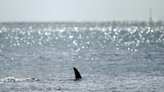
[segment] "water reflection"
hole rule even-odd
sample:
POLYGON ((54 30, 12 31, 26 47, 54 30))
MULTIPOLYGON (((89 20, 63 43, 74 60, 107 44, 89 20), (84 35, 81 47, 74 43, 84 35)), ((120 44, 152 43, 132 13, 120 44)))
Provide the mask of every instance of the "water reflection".
POLYGON ((0 23, 0 28, 1 26, 0 33, 0 46, 2 47, 29 46, 79 46, 77 45, 84 46, 95 46, 103 48, 110 47, 111 43, 112 44, 118 48, 122 46, 126 46, 132 50, 130 51, 137 51, 136 47, 145 45, 150 46, 154 45, 158 46, 162 46, 164 43, 164 23, 161 21, 154 22, 151 26, 148 22, 140 21, 142 22, 132 21, 124 21, 120 22, 120 21, 107 22, 103 21, 105 22, 78 22, 46 23, 0 23), (133 49, 131 48, 133 45, 133 49))

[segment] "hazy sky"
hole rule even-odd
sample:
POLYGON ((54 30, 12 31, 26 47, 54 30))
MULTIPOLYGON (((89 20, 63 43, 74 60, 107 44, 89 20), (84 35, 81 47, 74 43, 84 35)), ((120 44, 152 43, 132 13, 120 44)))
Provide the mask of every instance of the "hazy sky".
POLYGON ((94 20, 149 20, 150 13, 150 7, 152 10, 152 19, 160 20, 164 20, 164 0, 1 0, 0 7, 0 22, 10 22, 31 21, 68 21, 83 20, 87 21, 94 20))

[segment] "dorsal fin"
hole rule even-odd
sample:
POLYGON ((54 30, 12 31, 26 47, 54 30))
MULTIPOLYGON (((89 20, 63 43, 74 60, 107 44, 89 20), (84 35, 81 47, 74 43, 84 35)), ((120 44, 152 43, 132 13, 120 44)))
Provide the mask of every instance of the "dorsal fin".
POLYGON ((82 79, 82 78, 78 70, 74 67, 73 67, 75 75, 75 81, 78 80, 82 79))

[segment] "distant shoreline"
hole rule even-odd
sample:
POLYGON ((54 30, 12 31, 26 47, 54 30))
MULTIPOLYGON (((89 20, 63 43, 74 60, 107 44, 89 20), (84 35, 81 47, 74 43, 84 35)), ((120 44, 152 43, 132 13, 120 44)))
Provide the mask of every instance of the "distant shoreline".
POLYGON ((161 20, 157 21, 139 21, 141 20, 137 21, 116 21, 112 20, 114 21, 64 21, 48 22, 0 22, 0 27, 2 26, 6 26, 11 25, 16 26, 20 25, 35 26, 33 25, 34 23, 36 27, 102 27, 117 26, 144 26, 142 27, 147 26, 164 26, 164 21, 161 20))

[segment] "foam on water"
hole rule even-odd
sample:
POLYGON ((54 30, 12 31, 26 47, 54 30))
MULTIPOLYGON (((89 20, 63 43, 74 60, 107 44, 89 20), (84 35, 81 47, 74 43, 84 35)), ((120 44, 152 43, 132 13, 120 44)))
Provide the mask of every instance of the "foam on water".
POLYGON ((67 91, 77 91, 81 92, 96 91, 110 91, 108 92, 117 91, 121 92, 128 91, 141 91, 148 92, 153 91, 162 92, 164 89, 164 46, 164 23, 162 22, 146 23, 148 22, 129 22, 131 21, 124 22, 114 21, 112 22, 69 22, 47 23, 0 23, 0 87, 0 91, 10 91, 12 90, 17 92, 22 91, 40 91, 47 90, 51 91, 59 89, 64 92, 67 91), (83 78, 81 81, 75 82, 73 81, 74 77, 74 72, 72 67, 76 67, 80 72, 83 78))

